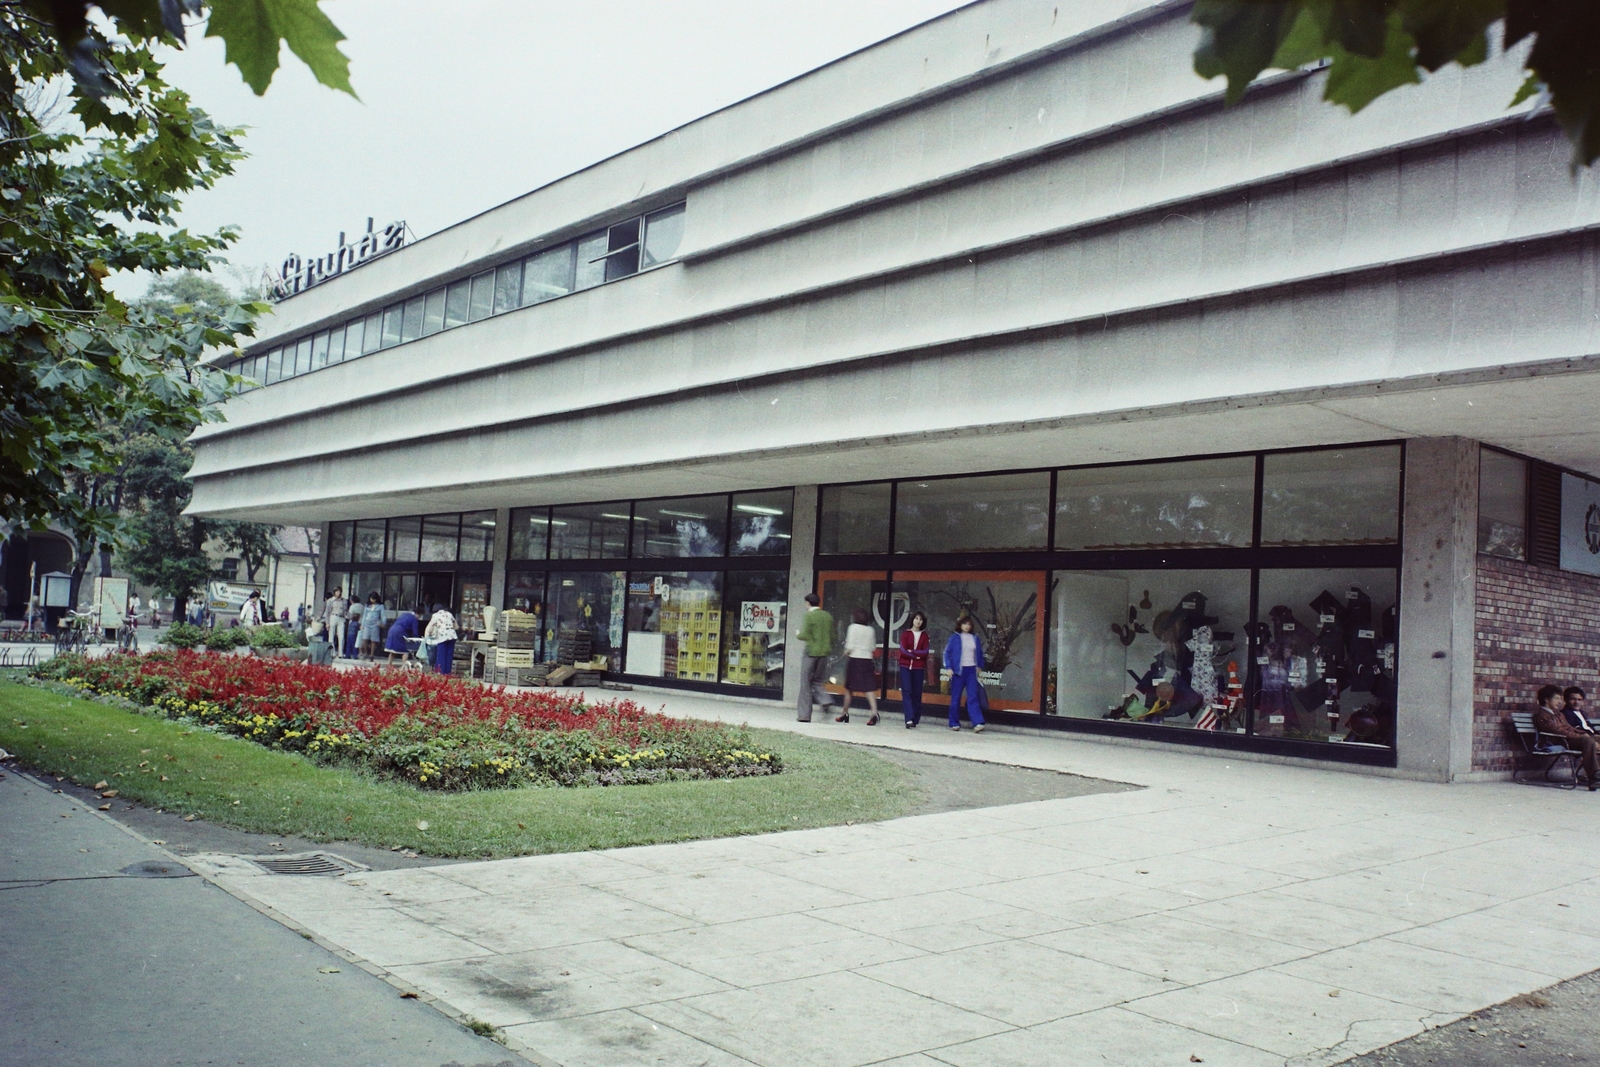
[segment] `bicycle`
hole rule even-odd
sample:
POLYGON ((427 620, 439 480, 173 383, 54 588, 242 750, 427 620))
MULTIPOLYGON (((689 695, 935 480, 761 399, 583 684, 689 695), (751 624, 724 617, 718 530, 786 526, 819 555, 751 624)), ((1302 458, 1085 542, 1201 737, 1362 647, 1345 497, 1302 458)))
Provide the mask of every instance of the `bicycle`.
MULTIPOLYGON (((68 653, 86 654, 89 645, 92 626, 98 614, 94 612, 79 612, 69 609, 58 625, 54 648, 57 654, 68 653)), ((94 636, 99 637, 97 631, 94 636)))
POLYGON ((139 650, 139 643, 137 634, 136 623, 130 618, 128 624, 118 630, 117 648, 119 652, 138 654, 139 650))

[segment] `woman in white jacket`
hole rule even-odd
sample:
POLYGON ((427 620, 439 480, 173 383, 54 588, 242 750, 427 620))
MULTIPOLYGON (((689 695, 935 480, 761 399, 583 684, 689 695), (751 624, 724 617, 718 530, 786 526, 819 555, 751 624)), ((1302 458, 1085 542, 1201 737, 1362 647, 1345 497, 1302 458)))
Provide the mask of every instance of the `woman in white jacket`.
POLYGON ((878 724, 877 692, 879 685, 874 657, 878 649, 878 639, 866 610, 857 608, 852 614, 852 623, 847 629, 844 641, 844 649, 847 660, 845 687, 847 691, 842 712, 835 722, 849 723, 849 709, 855 695, 865 696, 869 704, 870 716, 867 725, 872 726, 878 724))
POLYGON ((252 629, 259 627, 263 624, 263 612, 260 591, 252 590, 240 610, 237 625, 245 628, 252 629))
POLYGON ((432 614, 423 636, 430 644, 433 655, 433 665, 438 673, 447 675, 451 673, 454 647, 458 637, 455 620, 453 614, 445 610, 442 604, 436 602, 432 607, 432 614))

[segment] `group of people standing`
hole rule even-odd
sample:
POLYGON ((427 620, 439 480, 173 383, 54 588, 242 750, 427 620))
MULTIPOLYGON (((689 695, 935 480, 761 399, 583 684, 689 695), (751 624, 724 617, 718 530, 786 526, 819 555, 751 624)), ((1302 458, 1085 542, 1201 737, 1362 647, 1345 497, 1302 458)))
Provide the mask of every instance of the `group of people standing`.
MULTIPOLYGON (((974 732, 982 733, 986 726, 983 710, 987 698, 978 674, 985 668, 983 645, 972 616, 963 614, 945 643, 942 662, 951 673, 948 728, 959 732, 963 704, 974 732)), ((831 710, 834 698, 826 689, 827 662, 833 651, 835 624, 831 614, 823 609, 818 594, 812 593, 805 597, 808 608, 797 634, 802 647, 798 721, 811 722, 816 704, 831 710)), ((843 643, 846 660, 844 703, 834 721, 848 724, 852 700, 859 695, 867 700, 870 714, 866 725, 875 726, 880 720, 877 702, 879 679, 875 658, 879 648, 877 633, 865 609, 854 609, 843 643)), ((930 663, 931 641, 926 614, 916 610, 900 634, 897 657, 898 679, 906 729, 920 725, 930 663)))
POLYGON ((380 652, 412 655, 412 648, 408 640, 421 638, 428 648, 430 665, 440 674, 451 674, 457 634, 455 616, 440 603, 434 603, 424 626, 417 611, 402 610, 392 623, 388 622, 385 602, 378 592, 369 593, 364 602, 347 598, 342 587, 332 588, 323 606, 322 618, 330 641, 344 658, 376 660, 380 652))

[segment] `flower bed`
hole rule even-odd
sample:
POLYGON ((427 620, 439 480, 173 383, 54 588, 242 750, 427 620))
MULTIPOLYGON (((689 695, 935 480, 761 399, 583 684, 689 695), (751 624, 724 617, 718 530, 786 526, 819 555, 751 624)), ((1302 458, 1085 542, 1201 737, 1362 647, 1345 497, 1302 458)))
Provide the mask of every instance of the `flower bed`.
POLYGON ((32 671, 35 678, 59 682, 85 693, 117 697, 164 717, 191 721, 274 748, 303 753, 319 761, 352 763, 432 789, 463 789, 533 784, 602 785, 773 774, 782 770, 777 754, 757 750, 747 731, 718 724, 679 720, 653 713, 628 700, 588 705, 576 694, 498 691, 447 676, 373 669, 346 671, 293 661, 179 651, 100 657, 58 656, 32 671))

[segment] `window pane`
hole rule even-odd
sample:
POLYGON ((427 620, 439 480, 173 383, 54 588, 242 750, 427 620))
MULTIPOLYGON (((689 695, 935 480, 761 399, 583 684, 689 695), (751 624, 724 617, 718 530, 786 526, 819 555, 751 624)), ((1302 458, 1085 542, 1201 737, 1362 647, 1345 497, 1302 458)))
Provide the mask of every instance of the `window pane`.
POLYGON ((382 328, 383 312, 376 312, 366 317, 364 324, 364 333, 362 349, 363 354, 372 353, 382 347, 382 328))
POLYGON ((282 349, 273 349, 267 355, 267 372, 266 381, 272 384, 282 379, 282 349))
POLYGON ((680 204, 654 213, 646 218, 645 241, 643 255, 643 267, 651 267, 675 257, 683 235, 685 218, 685 205, 680 204))
POLYGON ((1014 550, 1046 547, 1048 531, 1049 475, 1040 473, 901 482, 897 485, 896 552, 948 552, 974 550, 1014 550))
MULTIPOLYGON (((1046 585, 1043 572, 971 573, 957 576, 909 573, 896 575, 891 597, 875 594, 867 612, 877 633, 885 634, 891 647, 898 647, 901 632, 913 612, 922 612, 928 620, 930 663, 940 683, 925 690, 925 705, 949 706, 953 665, 943 661, 943 652, 961 617, 971 616, 984 653, 985 667, 978 671, 978 680, 988 702, 996 709, 1038 711, 1043 647, 1039 613, 1046 585)), ((899 697, 897 669, 887 679, 899 697)))
POLYGON ((1528 470, 1526 460, 1483 448, 1480 454, 1479 514, 1478 525, 1478 552, 1517 559, 1525 559, 1528 470))
POLYGON ((461 517, 461 536, 460 557, 461 561, 490 561, 493 557, 496 520, 496 513, 491 510, 464 513, 461 517))
POLYGON ((420 560, 428 562, 455 561, 458 557, 458 546, 460 527, 460 514, 424 516, 420 560))
POLYGON ((422 327, 423 306, 424 302, 422 297, 416 297, 406 302, 403 307, 401 341, 408 342, 421 337, 422 327))
POLYGON ((419 558, 419 546, 421 527, 421 518, 413 516, 409 517, 390 519, 388 523, 388 549, 385 561, 394 562, 416 562, 419 558))
POLYGON ((544 508, 512 509, 510 517, 510 558, 516 560, 532 559, 539 560, 546 558, 550 525, 549 510, 545 507, 544 508))
POLYGON ((341 326, 329 332, 328 364, 333 365, 343 362, 344 358, 346 337, 346 326, 341 326))
POLYGON ((311 359, 309 369, 313 370, 320 369, 327 366, 329 349, 329 335, 326 331, 315 335, 312 340, 311 359))
POLYGON ((425 299, 421 336, 427 336, 442 331, 444 323, 445 289, 438 289, 426 294, 425 299))
POLYGON ((351 558, 354 524, 350 522, 335 522, 330 525, 329 533, 328 558, 331 563, 349 563, 351 558))
POLYGON ((381 348, 387 348, 399 344, 401 339, 403 305, 397 304, 385 309, 382 314, 382 321, 381 348))
POLYGON ((445 329, 458 326, 468 321, 470 281, 463 281, 448 286, 444 317, 445 329))
POLYGON ((521 274, 521 261, 499 268, 494 274, 494 298, 493 313, 498 314, 519 307, 522 281, 521 274))
POLYGON ((1250 571, 1244 570, 1055 572, 1050 603, 1050 658, 1045 687, 1045 713, 1171 727, 1243 733, 1247 727, 1245 683, 1248 679, 1250 571))
POLYGON ((721 661, 721 681, 727 684, 782 689, 789 575, 784 571, 727 572, 723 597, 723 645, 721 661))
MULTIPOLYGON (((339 593, 347 595, 350 588, 350 576, 348 572, 342 571, 329 571, 327 575, 327 581, 323 595, 325 599, 339 593)), ((342 655, 344 650, 340 649, 335 654, 342 655)))
POLYGON ((486 272, 471 278, 469 321, 477 321, 487 317, 492 313, 493 302, 494 272, 486 272))
POLYGON ((1349 742, 1392 746, 1394 737, 1396 621, 1396 571, 1365 568, 1361 570, 1266 570, 1260 571, 1255 728, 1256 735, 1328 742, 1349 742))
POLYGON ((363 354, 363 348, 365 320, 358 319, 346 324, 346 334, 345 359, 354 359, 363 354))
POLYGON ((609 227, 607 243, 606 280, 612 280, 637 273, 639 265, 639 242, 640 219, 636 218, 609 227))
POLYGON ((551 544, 549 559, 625 558, 628 552, 629 513, 627 503, 582 505, 552 508, 550 516, 551 544))
POLYGON ((732 498, 732 528, 730 534, 730 555, 789 555, 794 491, 785 489, 770 492, 735 494, 732 498))
POLYGON ((1400 474, 1400 446, 1381 446, 1268 455, 1265 459, 1261 544, 1267 546, 1314 544, 1350 545, 1394 543, 1398 538, 1400 474))
POLYGON ((355 529, 355 551, 354 558, 356 562, 383 562, 386 540, 384 520, 377 520, 363 520, 357 523, 355 529))
POLYGON ((546 622, 544 660, 568 663, 596 658, 604 659, 609 670, 620 671, 622 633, 627 572, 608 572, 552 573, 548 580, 549 617, 546 622))
POLYGON ((1071 550, 1186 547, 1209 545, 1250 545, 1252 535, 1255 459, 1243 457, 1060 471, 1057 475, 1055 548, 1071 550))
POLYGON ((607 249, 607 231, 602 231, 581 238, 577 244, 575 274, 575 290, 583 290, 597 285, 605 280, 605 257, 607 249))
POLYGON ((729 501, 725 495, 636 502, 634 507, 633 552, 639 558, 715 557, 723 555, 726 542, 726 511, 729 501))
POLYGON ((532 304, 568 294, 573 290, 574 274, 574 244, 568 244, 536 254, 525 260, 522 299, 524 305, 532 304))
POLYGON ((630 578, 627 606, 628 648, 625 669, 626 673, 707 682, 717 681, 724 620, 721 597, 722 574, 718 572, 633 572, 630 578))
POLYGON ((884 553, 888 552, 890 495, 890 482, 874 484, 824 487, 821 496, 817 552, 825 554, 863 554, 884 553))
POLYGON ((306 373, 311 369, 311 338, 307 337, 296 343, 295 356, 294 375, 300 375, 306 373))

